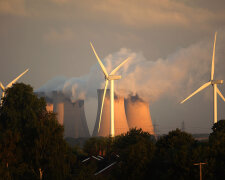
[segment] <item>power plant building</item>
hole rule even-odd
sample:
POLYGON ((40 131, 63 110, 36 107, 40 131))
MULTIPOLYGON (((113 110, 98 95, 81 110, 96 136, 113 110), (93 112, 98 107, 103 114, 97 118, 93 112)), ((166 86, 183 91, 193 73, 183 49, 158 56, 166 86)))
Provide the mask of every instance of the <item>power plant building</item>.
MULTIPOLYGON (((78 100, 73 103, 61 93, 54 90, 51 94, 51 98, 47 97, 44 93, 38 93, 38 96, 45 97, 47 102, 46 110, 57 114, 57 118, 59 123, 64 126, 64 136, 67 137, 77 138, 84 137, 90 137, 90 135, 87 124, 84 108, 84 100, 78 100)), ((121 96, 115 94, 114 99, 114 122, 115 136, 125 133, 132 128, 140 128, 144 131, 154 135, 154 130, 149 109, 149 103, 145 101, 137 96, 130 96, 125 99, 121 96)), ((101 136, 108 137, 110 133, 110 91, 111 90, 107 89, 103 107, 101 120, 99 132, 98 130, 99 126, 100 114, 104 89, 97 89, 98 99, 98 104, 97 115, 95 124, 93 132, 93 136, 101 136)))
POLYGON ((140 128, 144 131, 149 133, 153 135, 155 134, 154 131, 154 127, 153 127, 149 109, 149 103, 143 100, 136 95, 137 96, 129 96, 125 101, 125 107, 126 115, 128 123, 129 128, 135 128, 139 129, 140 128))
MULTIPOLYGON (((95 125, 93 133, 93 136, 109 136, 110 130, 110 90, 108 89, 106 90, 106 94, 103 107, 101 120, 99 132, 98 131, 100 116, 101 107, 102 103, 102 99, 104 91, 104 89, 99 89, 97 90, 98 96, 98 105, 97 116, 95 125)), ((120 96, 115 95, 114 100, 114 120, 115 136, 120 134, 125 133, 129 130, 126 117, 124 106, 124 98, 120 96)))
POLYGON ((74 103, 70 103, 72 102, 69 100, 65 100, 64 103, 64 123, 65 137, 71 137, 75 138, 82 137, 88 137, 90 136, 88 128, 84 111, 84 101, 82 100, 78 100, 74 103))
POLYGON ((80 138, 81 137, 90 137, 90 135, 87 124, 84 109, 84 100, 77 100, 77 101, 73 103, 68 99, 61 93, 56 91, 53 91, 51 97, 52 98, 46 97, 47 96, 43 93, 36 93, 41 97, 45 97, 46 101, 46 110, 49 111, 56 113, 56 116, 59 123, 60 124, 64 126, 64 137, 80 138))

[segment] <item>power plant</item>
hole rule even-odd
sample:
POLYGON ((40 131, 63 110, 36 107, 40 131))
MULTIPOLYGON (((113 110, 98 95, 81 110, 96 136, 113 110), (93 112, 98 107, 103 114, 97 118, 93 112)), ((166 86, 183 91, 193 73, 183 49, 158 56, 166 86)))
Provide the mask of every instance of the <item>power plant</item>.
POLYGON ((84 100, 78 100, 72 104, 70 100, 65 100, 64 103, 64 123, 65 137, 71 137, 75 138, 82 137, 88 137, 90 136, 88 128, 84 111, 84 100))
POLYGON ((57 119, 60 124, 64 126, 64 137, 80 138, 81 137, 90 137, 90 135, 87 124, 84 109, 84 100, 77 100, 77 101, 73 103, 61 93, 56 91, 54 91, 50 94, 52 94, 51 98, 47 97, 44 92, 39 92, 37 93, 39 97, 45 97, 47 103, 46 104, 46 110, 48 111, 52 111, 57 114, 57 119))
MULTIPOLYGON (((107 88, 106 93, 103 107, 102 112, 101 122, 99 125, 101 107, 102 105, 102 101, 104 90, 105 89, 99 89, 97 90, 98 96, 98 107, 96 121, 93 133, 93 136, 109 136, 110 128, 110 90, 108 89, 107 88), (100 128, 98 132, 98 130, 100 124, 100 128)), ((120 96, 116 95, 115 94, 114 101, 114 109, 115 115, 114 119, 115 123, 115 135, 121 135, 119 134, 125 133, 129 130, 126 117, 124 106, 124 98, 120 96)))
MULTIPOLYGON (((45 97, 47 103, 46 106, 46 110, 52 112, 56 113, 57 117, 59 123, 64 126, 64 136, 67 137, 77 138, 82 137, 90 137, 84 109, 84 100, 78 100, 74 102, 71 102, 70 99, 66 98, 62 92, 52 91, 49 96, 42 92, 37 93, 39 97, 45 97)), ((130 96, 126 99, 122 96, 114 94, 114 124, 115 136, 125 133, 132 128, 140 128, 144 131, 154 135, 154 130, 149 109, 149 103, 141 99, 138 95, 134 96, 130 96)), ((99 89, 97 90, 98 98, 98 104, 97 115, 95 124, 92 136, 109 136, 110 128, 110 90, 99 89), (104 104, 102 108, 102 100, 104 93, 105 90, 105 95, 104 104), (100 120, 101 108, 102 112, 101 123, 100 120)))
POLYGON ((125 107, 126 115, 128 123, 129 128, 137 128, 137 129, 141 128, 142 130, 151 134, 156 134, 154 133, 154 129, 153 127, 150 113, 149 108, 149 103, 143 100, 137 95, 135 96, 130 96, 126 99, 125 100, 125 107))
POLYGON ((53 112, 57 114, 57 118, 59 123, 62 125, 64 125, 64 97, 62 93, 55 91, 52 92, 53 98, 52 96, 53 106, 53 112))

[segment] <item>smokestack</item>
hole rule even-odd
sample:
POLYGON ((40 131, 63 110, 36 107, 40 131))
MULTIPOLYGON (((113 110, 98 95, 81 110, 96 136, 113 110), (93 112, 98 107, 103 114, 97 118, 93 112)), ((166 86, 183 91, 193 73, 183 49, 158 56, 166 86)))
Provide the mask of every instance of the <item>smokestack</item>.
MULTIPOLYGON (((111 90, 107 89, 105 99, 103 108, 101 121, 99 133, 98 131, 99 121, 101 108, 103 93, 104 93, 104 89, 99 89, 97 90, 98 96, 98 108, 96 121, 93 133, 93 136, 109 136, 110 130, 110 91, 111 90)), ((125 133, 129 130, 126 117, 124 106, 124 98, 120 96, 115 95, 114 100, 114 114, 115 112, 114 118, 115 124, 114 122, 115 130, 115 135, 119 135, 123 133, 125 133)))
POLYGON ((149 103, 140 99, 137 95, 135 96, 129 96, 128 99, 125 100, 125 107, 126 115, 128 123, 129 128, 137 128, 137 129, 141 128, 142 130, 151 134, 154 135, 154 129, 153 127, 149 109, 149 103))
POLYGON ((90 137, 89 131, 88 128, 84 111, 84 100, 77 100, 77 101, 73 103, 69 100, 65 100, 64 103, 64 127, 65 131, 64 136, 67 137, 79 138, 80 137, 90 137))

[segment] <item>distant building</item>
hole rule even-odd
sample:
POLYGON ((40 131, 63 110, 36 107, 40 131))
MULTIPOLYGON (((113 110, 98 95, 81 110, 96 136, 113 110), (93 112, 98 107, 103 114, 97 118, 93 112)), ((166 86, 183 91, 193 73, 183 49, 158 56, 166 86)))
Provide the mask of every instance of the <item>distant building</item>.
POLYGON ((64 126, 64 136, 67 137, 77 138, 86 137, 90 137, 90 135, 87 124, 84 109, 84 100, 77 100, 77 101, 73 103, 68 99, 61 93, 56 91, 54 91, 50 93, 50 97, 45 94, 45 93, 41 92, 37 93, 39 97, 45 97, 47 103, 46 106, 46 110, 48 111, 52 111, 56 113, 57 119, 60 124, 64 126))

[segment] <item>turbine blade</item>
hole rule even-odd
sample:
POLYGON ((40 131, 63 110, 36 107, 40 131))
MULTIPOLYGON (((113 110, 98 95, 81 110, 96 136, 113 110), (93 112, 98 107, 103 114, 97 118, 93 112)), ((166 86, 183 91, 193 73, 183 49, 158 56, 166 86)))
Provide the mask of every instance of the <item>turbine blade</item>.
POLYGON ((3 92, 5 89, 5 88, 1 82, 0 81, 0 86, 3 92))
POLYGON ((224 102, 225 100, 225 98, 224 97, 218 88, 217 86, 217 92, 222 99, 224 102))
POLYGON ((108 80, 106 78, 106 81, 103 95, 102 99, 102 103, 101 107, 100 116, 99 122, 98 131, 99 133, 101 121, 102 113, 103 108, 104 104, 105 97, 108 84, 108 80))
POLYGON ((8 88, 12 86, 18 79, 26 73, 29 69, 26 69, 25 71, 16 78, 5 87, 8 88))
POLYGON ((105 67, 100 59, 97 54, 91 42, 90 43, 90 44, 95 55, 102 69, 102 70, 106 77, 108 77, 108 74, 105 67))
POLYGON ((213 51, 212 62, 211 75, 211 80, 213 80, 214 76, 214 67, 215 69, 214 65, 215 51, 216 40, 217 32, 215 32, 214 44, 213 51))
POLYGON ((111 72, 110 75, 114 75, 127 61, 131 59, 131 57, 129 57, 125 60, 111 72))
POLYGON ((185 99, 179 103, 183 104, 181 103, 183 103, 190 98, 205 88, 211 84, 211 81, 210 81, 206 83, 199 88, 185 99))

